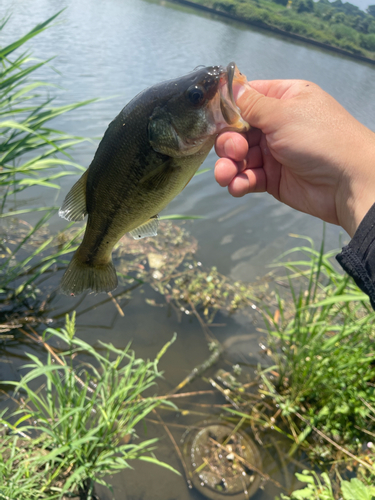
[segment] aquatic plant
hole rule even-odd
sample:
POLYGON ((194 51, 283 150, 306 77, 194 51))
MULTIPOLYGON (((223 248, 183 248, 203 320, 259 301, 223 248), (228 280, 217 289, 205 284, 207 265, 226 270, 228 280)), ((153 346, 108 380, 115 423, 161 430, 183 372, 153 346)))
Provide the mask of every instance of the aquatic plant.
MULTIPOLYGON (((299 246, 281 256, 302 255, 302 258, 280 264, 289 273, 286 279, 289 286, 290 297, 283 297, 282 292, 276 291, 277 308, 273 311, 266 307, 266 323, 269 336, 269 355, 276 365, 274 369, 278 375, 272 385, 275 389, 273 397, 280 398, 279 404, 284 416, 292 415, 298 409, 308 423, 298 439, 305 439, 314 425, 340 443, 345 443, 352 449, 359 449, 364 439, 364 430, 371 431, 374 427, 372 417, 375 400, 374 384, 375 380, 375 352, 374 348, 375 328, 375 314, 370 305, 368 297, 358 289, 353 280, 343 273, 333 264, 332 259, 336 252, 324 253, 324 239, 319 251, 315 250, 312 239, 303 237, 311 246, 299 246)), ((270 386, 265 388, 265 394, 270 396, 273 391, 270 386)))
MULTIPOLYGON (((250 424, 255 436, 260 442, 270 429, 291 439, 289 457, 299 448, 303 449, 312 462, 323 469, 329 465, 342 474, 357 471, 364 483, 375 481, 375 458, 372 441, 375 436, 375 352, 374 348, 375 328, 375 314, 370 305, 368 297, 358 289, 353 280, 343 273, 333 261, 334 252, 324 252, 324 240, 319 250, 315 250, 313 241, 309 238, 296 236, 307 240, 308 245, 300 245, 283 254, 276 266, 288 273, 274 276, 274 291, 256 302, 257 310, 263 312, 266 329, 259 329, 265 336, 259 344, 265 355, 254 374, 239 375, 227 372, 223 393, 227 402, 232 406, 225 409, 230 415, 229 419, 242 425, 250 424)), ((215 382, 212 387, 224 386, 215 382)))
MULTIPOLYGON (((327 473, 322 473, 321 478, 314 472, 305 471, 301 474, 296 474, 297 479, 307 485, 304 488, 296 490, 289 497, 281 493, 281 500, 335 500, 331 481, 327 473)), ((340 483, 340 492, 342 500, 372 500, 375 495, 375 487, 370 484, 366 485, 357 478, 353 478, 349 481, 342 480, 340 483)), ((280 500, 277 496, 275 500, 280 500)))
POLYGON ((65 329, 47 329, 41 337, 34 333, 32 337, 47 349, 47 361, 43 362, 33 354, 27 354, 30 362, 23 367, 27 370, 19 382, 10 381, 1 383, 14 386, 15 392, 12 400, 18 404, 12 411, 2 412, 0 422, 9 431, 2 436, 0 443, 0 499, 24 500, 37 499, 59 499, 76 496, 89 500, 94 499, 94 482, 111 488, 104 477, 130 467, 130 460, 142 460, 173 469, 152 455, 157 439, 138 440, 135 428, 150 412, 162 403, 174 407, 170 402, 148 395, 160 375, 158 364, 169 343, 160 351, 154 360, 138 359, 130 348, 118 349, 112 345, 100 342, 99 351, 75 336, 75 314, 70 319, 67 315, 65 329), (51 346, 57 341, 61 347, 58 351, 51 346))
MULTIPOLYGON (((31 254, 26 254, 22 251, 23 247, 41 227, 45 226, 58 207, 50 207, 18 208, 17 203, 17 194, 35 186, 52 189, 59 189, 58 179, 64 176, 74 174, 84 169, 71 160, 68 149, 84 140, 58 130, 51 125, 51 121, 59 116, 93 101, 88 101, 62 106, 53 106, 53 99, 50 95, 51 85, 43 81, 36 81, 34 74, 50 61, 37 61, 23 48, 31 39, 44 31, 58 17, 58 13, 53 16, 7 46, 0 48, 0 190, 1 197, 0 210, 0 218, 16 217, 33 212, 46 212, 38 222, 27 231, 23 238, 12 244, 8 242, 6 232, 1 234, 0 245, 1 249, 0 264, 0 292, 2 299, 20 296, 24 297, 33 293, 33 285, 42 274, 58 261, 59 256, 72 250, 70 242, 56 252, 48 252, 52 241, 51 237, 40 243, 31 254)), ((6 27, 9 18, 0 22, 0 34, 6 27)))
MULTIPOLYGON (((149 282, 154 289, 164 296, 167 304, 174 308, 177 314, 196 315, 198 311, 209 325, 213 322, 218 311, 233 313, 240 309, 251 307, 255 308, 254 301, 263 295, 267 279, 262 280, 258 283, 252 284, 232 280, 220 273, 216 267, 207 268, 195 257, 198 247, 197 242, 182 225, 176 225, 166 221, 161 223, 162 238, 152 238, 136 241, 125 235, 121 241, 115 253, 115 258, 120 260, 116 265, 122 275, 129 283, 129 275, 143 282, 149 282)), ((145 299, 149 305, 157 305, 154 300, 145 299)))

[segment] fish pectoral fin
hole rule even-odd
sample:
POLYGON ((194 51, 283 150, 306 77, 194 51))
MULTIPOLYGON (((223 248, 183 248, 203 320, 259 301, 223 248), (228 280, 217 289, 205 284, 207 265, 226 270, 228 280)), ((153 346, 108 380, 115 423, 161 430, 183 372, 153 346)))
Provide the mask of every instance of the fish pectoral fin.
POLYGON ((73 186, 66 196, 62 206, 59 210, 59 216, 69 221, 82 221, 87 214, 86 199, 86 187, 88 171, 87 169, 86 171, 81 177, 73 186))
POLYGON ((156 216, 155 216, 151 218, 143 224, 129 232, 129 233, 133 238, 137 240, 142 238, 156 236, 159 224, 159 218, 157 214, 156 216))
POLYGON ((168 159, 153 169, 141 178, 140 183, 144 189, 148 190, 152 190, 156 188, 159 188, 168 182, 170 178, 172 172, 174 168, 172 159, 168 159))

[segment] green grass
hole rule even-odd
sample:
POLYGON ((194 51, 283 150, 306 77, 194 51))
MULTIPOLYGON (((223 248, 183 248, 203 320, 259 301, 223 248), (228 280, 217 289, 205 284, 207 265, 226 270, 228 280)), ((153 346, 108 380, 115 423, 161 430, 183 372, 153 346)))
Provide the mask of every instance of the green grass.
POLYGON ((311 239, 305 238, 311 245, 298 247, 283 255, 303 255, 297 260, 292 260, 281 264, 288 272, 288 282, 292 301, 282 299, 282 294, 276 293, 279 313, 275 316, 269 309, 266 318, 272 353, 279 375, 275 388, 281 397, 280 404, 284 415, 293 414, 296 407, 310 422, 335 439, 356 448, 363 434, 362 429, 375 430, 370 407, 375 406, 375 351, 374 347, 375 329, 375 313, 370 306, 368 297, 362 293, 348 276, 339 271, 332 261, 335 252, 324 253, 323 243, 319 251, 315 250, 311 239))
POLYGON ((15 387, 15 396, 20 402, 15 410, 1 415, 0 423, 11 431, 0 440, 0 498, 15 500, 46 499, 51 500, 81 494, 80 498, 91 499, 95 482, 110 487, 104 477, 129 468, 131 460, 142 460, 173 469, 168 465, 159 461, 154 455, 156 439, 152 438, 142 441, 137 438, 135 427, 154 409, 161 404, 174 406, 161 398, 152 397, 156 380, 162 375, 158 369, 159 361, 169 344, 165 346, 153 360, 138 359, 130 348, 118 349, 112 345, 100 342, 100 352, 75 336, 74 314, 71 320, 67 317, 65 329, 46 329, 42 339, 49 354, 45 363, 33 354, 27 354, 30 362, 23 367, 28 371, 19 382, 2 382, 15 387), (65 346, 57 352, 50 345, 51 340, 65 346))
MULTIPOLYGON (((43 81, 34 81, 30 84, 30 77, 50 61, 36 61, 25 47, 30 40, 45 30, 58 17, 58 13, 12 43, 0 49, 0 192, 1 196, 0 211, 0 218, 13 217, 36 211, 46 212, 35 226, 13 246, 6 243, 6 237, 0 242, 3 253, 0 263, 0 292, 8 297, 32 293, 33 285, 39 276, 59 260, 60 256, 72 250, 70 244, 56 252, 51 249, 52 237, 44 242, 28 256, 23 255, 22 249, 41 227, 47 224, 49 219, 56 211, 57 207, 22 208, 18 210, 10 210, 18 193, 34 187, 54 189, 60 189, 58 181, 62 176, 75 175, 84 169, 73 161, 68 150, 84 140, 55 129, 52 124, 54 119, 91 102, 87 101, 63 106, 53 106, 53 99, 49 96, 52 86, 43 81)), ((6 29, 8 18, 0 24, 0 32, 6 29)))
MULTIPOLYGON (((312 463, 324 470, 328 468, 345 477, 348 471, 356 471, 364 485, 375 483, 375 455, 372 447, 366 444, 375 440, 375 314, 366 295, 360 291, 351 278, 342 272, 334 260, 335 251, 324 252, 324 241, 318 250, 314 248, 314 243, 310 238, 293 235, 307 242, 283 254, 275 265, 283 274, 277 273, 275 289, 258 302, 258 310, 262 310, 266 327, 262 332, 266 339, 264 349, 266 356, 263 366, 259 365, 256 374, 256 394, 233 387, 232 393, 227 395, 237 404, 236 409, 227 409, 230 413, 248 423, 258 432, 266 432, 271 428, 291 439, 290 457, 299 449, 304 451, 312 463)), ((310 496, 292 496, 291 498, 319 499, 311 489, 310 496)), ((254 380, 250 379, 248 386, 254 386, 254 380)))
MULTIPOLYGON (((281 494, 281 500, 336 500, 330 478, 327 473, 323 473, 321 478, 314 472, 303 471, 303 474, 296 474, 298 480, 306 484, 306 487, 294 491, 290 497, 283 494, 281 494)), ((369 485, 371 484, 366 485, 357 478, 353 478, 349 481, 342 480, 340 483, 340 489, 339 493, 342 500, 372 500, 375 495, 375 486, 369 485)), ((277 496, 276 500, 279 500, 277 496)))

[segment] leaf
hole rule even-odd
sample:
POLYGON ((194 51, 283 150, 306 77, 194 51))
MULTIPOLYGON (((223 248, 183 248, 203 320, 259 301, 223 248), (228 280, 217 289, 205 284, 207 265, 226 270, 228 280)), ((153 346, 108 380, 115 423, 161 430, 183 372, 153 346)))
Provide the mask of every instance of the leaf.
POLYGON ((199 170, 193 175, 196 176, 206 173, 212 169, 210 168, 206 168, 199 170))
POLYGON ((41 211, 48 211, 52 210, 56 211, 60 207, 39 207, 41 208, 25 209, 19 210, 6 213, 0 214, 0 218, 9 217, 14 217, 17 215, 34 212, 41 211))
POLYGON ((24 36, 20 38, 15 42, 1 49, 0 54, 0 61, 6 57, 11 53, 17 49, 33 37, 44 31, 48 24, 57 18, 64 9, 63 9, 48 19, 44 22, 36 26, 28 33, 24 36))
POLYGON ((314 308, 321 307, 334 304, 337 304, 341 302, 347 302, 360 301, 369 302, 370 298, 366 294, 358 292, 359 293, 354 294, 334 295, 314 304, 312 304, 308 307, 314 308))
POLYGON ((297 491, 294 491, 291 498, 294 500, 315 500, 316 498, 314 491, 310 486, 307 486, 307 487, 297 491))
POLYGON ((298 480, 302 482, 307 483, 314 485, 315 483, 314 478, 311 476, 306 474, 306 471, 304 471, 304 474, 295 473, 298 480))
POLYGON ((181 475, 179 471, 178 471, 174 468, 168 464, 164 462, 162 462, 157 459, 153 457, 145 456, 141 456, 137 459, 144 461, 158 465, 167 469, 179 475, 181 475))
POLYGON ((186 220, 203 219, 203 217, 201 216, 192 216, 175 214, 171 214, 171 215, 160 216, 159 219, 162 220, 186 220))
POLYGON ((356 478, 352 478, 350 482, 346 481, 342 481, 341 486, 342 491, 344 500, 372 500, 375 493, 375 487, 371 486, 367 486, 363 484, 360 480, 356 478))

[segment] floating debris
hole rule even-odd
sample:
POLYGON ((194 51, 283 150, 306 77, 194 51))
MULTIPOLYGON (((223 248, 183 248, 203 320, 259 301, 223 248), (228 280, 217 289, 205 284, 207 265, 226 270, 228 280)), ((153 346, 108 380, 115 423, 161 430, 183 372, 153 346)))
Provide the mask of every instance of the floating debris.
POLYGON ((136 279, 150 283, 153 288, 165 297, 166 303, 174 305, 176 310, 189 315, 194 313, 194 309, 201 309, 208 324, 212 323, 217 312, 221 310, 231 314, 241 308, 248 307, 257 311, 256 302, 265 295, 268 288, 267 278, 256 283, 251 284, 234 281, 223 275, 214 267, 207 269, 195 257, 198 247, 197 242, 186 230, 182 225, 161 221, 163 237, 159 238, 150 238, 139 241, 135 241, 130 237, 126 235, 121 239, 114 256, 121 261, 115 265, 126 278, 135 273, 136 279))

